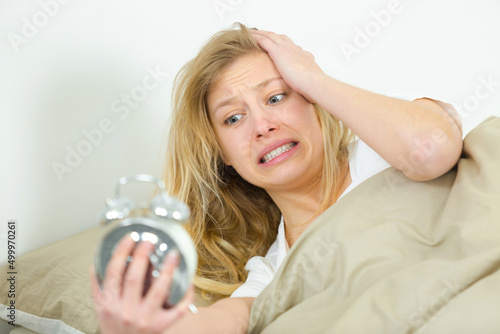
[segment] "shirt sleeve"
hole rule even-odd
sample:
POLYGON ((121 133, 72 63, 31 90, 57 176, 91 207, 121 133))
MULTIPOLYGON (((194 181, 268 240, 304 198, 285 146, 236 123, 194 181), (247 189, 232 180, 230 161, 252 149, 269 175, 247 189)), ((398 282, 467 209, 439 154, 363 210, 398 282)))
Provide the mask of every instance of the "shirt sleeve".
POLYGON ((275 275, 277 270, 277 266, 278 240, 276 240, 269 249, 265 257, 259 256, 252 257, 246 264, 245 268, 248 272, 247 281, 232 293, 231 297, 257 297, 271 281, 275 275))

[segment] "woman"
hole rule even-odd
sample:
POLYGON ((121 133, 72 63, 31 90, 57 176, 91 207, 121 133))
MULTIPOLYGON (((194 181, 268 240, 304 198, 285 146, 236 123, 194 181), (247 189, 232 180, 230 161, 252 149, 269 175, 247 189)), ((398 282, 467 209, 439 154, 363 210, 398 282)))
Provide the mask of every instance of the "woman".
POLYGON ((361 182, 385 168, 392 166, 402 171, 412 180, 423 181, 435 178, 450 170, 457 162, 462 148, 461 127, 457 113, 448 105, 426 98, 410 102, 368 92, 329 77, 316 64, 312 55, 294 44, 288 37, 270 32, 253 30, 240 25, 235 29, 220 32, 210 39, 197 56, 182 69, 176 80, 172 126, 170 133, 165 180, 170 192, 186 202, 193 211, 188 228, 199 253, 199 265, 194 284, 203 297, 214 303, 195 314, 185 312, 194 295, 192 290, 180 304, 169 310, 161 309, 176 261, 175 255, 167 257, 167 265, 146 296, 142 297, 143 276, 148 264, 147 254, 152 245, 142 244, 135 250, 133 263, 124 275, 125 258, 132 252, 133 242, 128 239, 123 240, 109 265, 102 292, 94 282, 94 292, 102 333, 133 333, 141 332, 190 333, 245 333, 252 304, 255 298, 272 278, 287 252, 305 229, 327 208, 361 182), (354 144, 350 130, 361 139, 354 144))

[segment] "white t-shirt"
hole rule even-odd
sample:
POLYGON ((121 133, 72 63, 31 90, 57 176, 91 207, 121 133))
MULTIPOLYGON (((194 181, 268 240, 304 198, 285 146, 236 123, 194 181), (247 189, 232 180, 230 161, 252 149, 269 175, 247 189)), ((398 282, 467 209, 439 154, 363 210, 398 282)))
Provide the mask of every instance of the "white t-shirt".
MULTIPOLYGON (((246 264, 245 269, 249 272, 246 282, 233 292, 232 297, 257 297, 260 292, 270 283, 284 259, 289 249, 285 236, 285 232, 283 219, 282 217, 279 225, 277 238, 268 251, 265 257, 259 256, 252 257, 246 264)), ((349 157, 349 165, 352 182, 341 195, 339 199, 367 179, 390 166, 389 164, 367 145, 362 141, 358 139, 351 146, 349 157)))

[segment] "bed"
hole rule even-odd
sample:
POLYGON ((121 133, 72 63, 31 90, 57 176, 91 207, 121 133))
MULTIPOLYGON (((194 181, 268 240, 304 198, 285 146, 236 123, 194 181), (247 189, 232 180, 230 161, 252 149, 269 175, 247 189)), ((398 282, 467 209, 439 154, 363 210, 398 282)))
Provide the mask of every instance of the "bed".
MULTIPOLYGON (((500 172, 500 118, 491 117, 468 133, 464 141, 464 151, 456 168, 436 180, 421 183, 410 181, 394 169, 388 169, 370 178, 321 215, 295 243, 275 278, 256 300, 252 308, 249 333, 475 333, 500 333, 500 172)), ((98 329, 88 276, 96 245, 104 230, 97 227, 24 255, 17 260, 18 272, 16 307, 16 323, 24 328, 15 328, 11 333, 97 333, 98 329)), ((7 322, 7 280, 0 283, 0 318, 7 322)))

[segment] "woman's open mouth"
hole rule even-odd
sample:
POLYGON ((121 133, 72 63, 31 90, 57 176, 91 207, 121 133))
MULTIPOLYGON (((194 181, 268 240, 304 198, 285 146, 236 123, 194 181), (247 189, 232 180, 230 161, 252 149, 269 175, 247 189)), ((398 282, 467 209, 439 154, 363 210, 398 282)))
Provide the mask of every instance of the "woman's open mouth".
POLYGON ((273 150, 266 154, 261 158, 260 163, 265 164, 291 149, 297 145, 297 143, 295 142, 290 142, 288 143, 283 145, 273 150))

